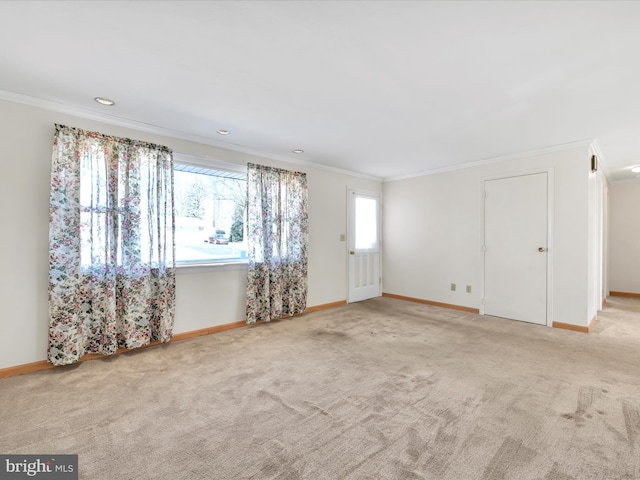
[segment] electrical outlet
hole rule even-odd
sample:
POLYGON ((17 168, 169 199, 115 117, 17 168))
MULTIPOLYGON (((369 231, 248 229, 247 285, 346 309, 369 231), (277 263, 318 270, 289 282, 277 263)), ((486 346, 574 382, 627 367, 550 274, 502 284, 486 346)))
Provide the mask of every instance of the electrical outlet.
POLYGON ((450 286, 451 291, 455 291, 456 289, 456 285, 455 283, 451 283, 451 288, 450 286))
POLYGON ((466 291, 467 293, 471 293, 472 292, 472 288, 471 285, 467 285, 466 287, 466 291))

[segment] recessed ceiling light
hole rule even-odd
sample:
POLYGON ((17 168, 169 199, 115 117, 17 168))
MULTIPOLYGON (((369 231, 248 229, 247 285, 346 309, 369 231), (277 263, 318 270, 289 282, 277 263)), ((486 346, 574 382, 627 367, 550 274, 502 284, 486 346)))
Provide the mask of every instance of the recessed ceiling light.
POLYGON ((221 135, 228 135, 231 133, 227 130, 223 129, 219 129, 218 131, 217 129, 217 133, 221 135))
POLYGON ((115 105, 115 102, 114 101, 104 97, 95 97, 94 100, 98 103, 105 106, 111 106, 115 105))
POLYGON ((640 165, 638 166, 636 166, 631 169, 632 172, 635 173, 640 173, 640 165))
POLYGON ((305 152, 301 149, 295 149, 294 148, 293 153, 297 154, 301 154, 305 152))

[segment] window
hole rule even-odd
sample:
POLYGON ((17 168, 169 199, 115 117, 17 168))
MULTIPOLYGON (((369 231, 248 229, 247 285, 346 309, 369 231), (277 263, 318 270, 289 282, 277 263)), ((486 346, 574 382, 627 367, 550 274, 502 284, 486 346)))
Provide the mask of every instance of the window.
POLYGON ((189 163, 185 163, 176 155, 174 174, 176 261, 178 265, 207 264, 225 261, 241 261, 247 258, 245 223, 246 186, 246 172, 233 171, 189 163))
MULTIPOLYGON (((171 245, 173 235, 171 222, 173 206, 168 199, 171 193, 171 153, 151 150, 148 145, 134 140, 107 136, 94 132, 71 129, 79 136, 86 136, 73 153, 73 158, 80 163, 63 177, 67 181, 76 176, 77 199, 66 200, 65 204, 78 202, 79 213, 79 263, 83 272, 95 272, 110 267, 130 269, 132 265, 143 265, 153 268, 165 263, 173 267, 173 251, 167 252, 162 245, 171 245)), ((76 219, 64 218, 66 225, 73 225, 76 219)))
POLYGON ((355 227, 354 231, 355 237, 355 249, 359 251, 372 251, 377 249, 378 239, 378 227, 377 223, 378 213, 377 199, 359 194, 355 194, 355 227))

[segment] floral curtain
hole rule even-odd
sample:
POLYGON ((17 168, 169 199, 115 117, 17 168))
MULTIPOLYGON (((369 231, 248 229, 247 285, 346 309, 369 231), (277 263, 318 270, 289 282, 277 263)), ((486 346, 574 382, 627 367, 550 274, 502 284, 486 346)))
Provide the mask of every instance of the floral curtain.
POLYGON ((50 319, 48 357, 50 363, 57 365, 75 363, 86 353, 113 354, 119 347, 136 348, 157 340, 164 342, 171 340, 175 307, 174 215, 173 196, 173 158, 171 150, 162 146, 56 125, 52 156, 49 241, 49 311, 50 319))
POLYGON ((247 173, 247 242, 248 254, 247 323, 253 323, 257 320, 267 321, 284 316, 305 312, 307 296, 308 203, 308 195, 306 174, 258 165, 249 163, 247 173))

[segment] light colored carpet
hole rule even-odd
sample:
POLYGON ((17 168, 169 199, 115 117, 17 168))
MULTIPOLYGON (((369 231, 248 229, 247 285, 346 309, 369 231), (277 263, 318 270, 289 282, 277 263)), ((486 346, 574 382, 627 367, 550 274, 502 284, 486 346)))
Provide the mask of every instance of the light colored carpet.
POLYGON ((640 300, 611 299, 591 335, 454 311, 387 298, 379 298, 278 322, 240 329, 72 366, 0 380, 0 453, 47 454, 79 454, 80 479, 116 479, 521 479, 640 479, 640 300))

